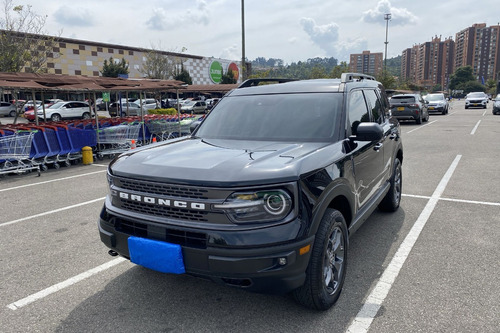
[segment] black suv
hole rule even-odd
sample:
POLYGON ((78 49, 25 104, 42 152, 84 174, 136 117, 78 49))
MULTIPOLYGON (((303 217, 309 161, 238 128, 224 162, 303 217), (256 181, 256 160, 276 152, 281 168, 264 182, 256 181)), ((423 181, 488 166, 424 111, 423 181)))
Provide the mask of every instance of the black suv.
POLYGON ((397 120, 391 117, 384 87, 369 76, 345 72, 341 78, 298 81, 253 86, 247 82, 227 94, 206 117, 190 136, 150 145, 122 154, 111 163, 108 170, 109 193, 98 222, 101 240, 110 248, 110 254, 123 256, 138 264, 161 272, 186 274, 253 291, 280 294, 292 291, 300 304, 319 310, 326 310, 337 301, 344 283, 348 258, 348 239, 377 207, 385 211, 397 211, 401 198, 403 149, 397 120))

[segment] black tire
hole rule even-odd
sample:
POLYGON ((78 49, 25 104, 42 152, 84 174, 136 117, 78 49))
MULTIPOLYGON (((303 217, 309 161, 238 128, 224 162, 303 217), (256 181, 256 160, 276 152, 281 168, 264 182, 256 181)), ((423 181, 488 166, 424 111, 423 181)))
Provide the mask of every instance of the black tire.
POLYGON ((447 109, 443 109, 442 114, 442 115, 446 115, 447 113, 447 109))
POLYGON ((308 267, 306 271, 306 279, 305 284, 292 292, 297 302, 306 307, 322 311, 327 310, 335 304, 339 297, 344 283, 347 265, 347 252, 348 236, 346 223, 344 217, 339 211, 332 209, 328 209, 323 217, 318 229, 314 243, 308 267))
POLYGON ((419 116, 418 117, 415 121, 416 121, 416 124, 421 124, 422 122, 422 112, 419 112, 419 116))
POLYGON ((88 112, 84 112, 82 115, 82 119, 90 119, 91 117, 89 113, 88 112))
POLYGON ((401 199, 402 187, 402 166, 400 161, 397 157, 394 162, 393 172, 391 176, 390 183, 390 188, 383 200, 382 200, 378 206, 380 210, 388 212, 394 212, 399 208, 401 199))
POLYGON ((56 113, 54 113, 51 117, 51 121, 58 122, 56 121, 61 121, 62 118, 61 115, 60 115, 56 113))
POLYGON ((428 121, 430 117, 429 113, 427 111, 427 115, 426 118, 423 119, 423 122, 428 122, 428 121))
POLYGON ((15 117, 16 115, 16 111, 12 110, 11 112, 10 110, 9 116, 11 117, 15 117))

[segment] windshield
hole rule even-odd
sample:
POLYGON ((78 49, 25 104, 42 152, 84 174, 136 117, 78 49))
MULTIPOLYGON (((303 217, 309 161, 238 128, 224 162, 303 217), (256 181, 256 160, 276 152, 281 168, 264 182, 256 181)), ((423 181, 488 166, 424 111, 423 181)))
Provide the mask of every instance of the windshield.
POLYGON ((445 95, 439 94, 428 94, 430 95, 426 95, 425 98, 428 101, 443 101, 445 99, 444 96, 445 95))
POLYGON ((66 102, 58 102, 54 104, 48 107, 48 108, 57 109, 62 107, 66 102))
POLYGON ((415 103, 415 97, 413 96, 406 95, 403 95, 399 96, 393 96, 390 100, 391 103, 415 103))
POLYGON ((474 93, 469 93, 468 96, 470 98, 484 98, 487 96, 482 92, 472 92, 474 93))
POLYGON ((330 141, 337 135, 342 105, 342 94, 326 93, 308 93, 306 94, 282 94, 227 97, 222 99, 201 125, 196 135, 201 138, 269 141, 302 142, 319 142, 330 141))

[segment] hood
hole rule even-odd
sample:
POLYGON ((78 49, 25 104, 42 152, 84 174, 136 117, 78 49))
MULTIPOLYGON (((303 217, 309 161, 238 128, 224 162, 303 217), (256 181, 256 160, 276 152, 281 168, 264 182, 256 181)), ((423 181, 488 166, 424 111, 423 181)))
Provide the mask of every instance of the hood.
MULTIPOLYGON (((310 155, 319 154, 327 146, 335 146, 327 143, 291 143, 252 141, 223 140, 207 140, 196 138, 189 138, 167 143, 161 143, 121 155, 110 166, 111 173, 118 176, 140 178, 147 180, 185 184, 194 184, 204 186, 238 186, 256 184, 267 184, 292 181, 298 180, 300 175, 321 167, 321 163, 326 163, 325 158, 311 158, 310 155)), ((337 146, 337 152, 342 150, 337 146)), ((329 159, 336 156, 329 155, 329 159)))

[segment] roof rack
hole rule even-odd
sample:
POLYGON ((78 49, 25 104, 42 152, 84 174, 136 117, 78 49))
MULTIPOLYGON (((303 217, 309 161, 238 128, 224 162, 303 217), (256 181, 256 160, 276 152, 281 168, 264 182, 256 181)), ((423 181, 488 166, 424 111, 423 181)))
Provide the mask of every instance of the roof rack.
POLYGON ((342 83, 358 81, 367 80, 371 80, 375 81, 375 78, 372 76, 364 74, 358 73, 342 73, 341 76, 341 81, 342 83))
POLYGON ((260 84, 262 82, 279 83, 283 83, 288 82, 295 81, 298 79, 282 78, 257 78, 255 79, 248 79, 241 83, 237 88, 243 88, 247 87, 256 86, 260 84))

